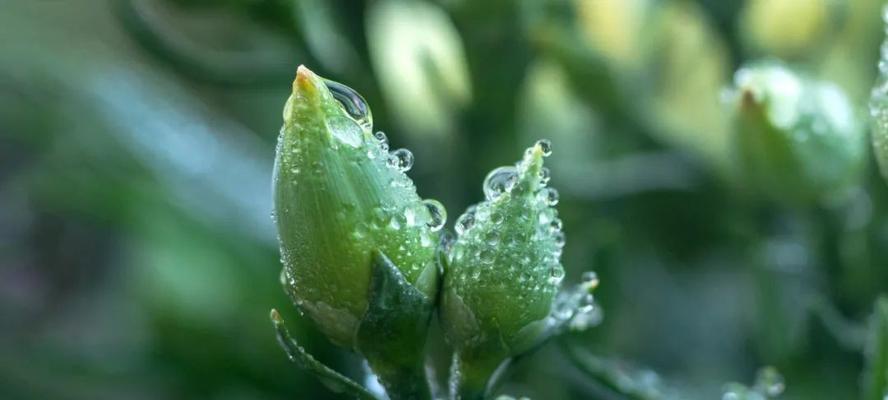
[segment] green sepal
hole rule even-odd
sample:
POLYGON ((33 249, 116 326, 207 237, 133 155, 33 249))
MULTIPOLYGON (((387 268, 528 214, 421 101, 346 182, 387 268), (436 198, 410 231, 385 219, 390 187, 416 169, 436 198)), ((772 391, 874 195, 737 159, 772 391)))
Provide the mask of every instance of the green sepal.
MULTIPOLYGON (((432 398, 429 385, 424 373, 424 348, 434 301, 409 283, 401 272, 384 253, 377 250, 372 253, 371 276, 368 297, 368 308, 359 325, 355 340, 359 352, 365 357, 392 399, 427 399, 432 398)), ((437 279, 437 269, 435 265, 430 265, 425 269, 435 275, 426 279, 437 279)))
POLYGON ((294 362, 301 368, 314 375, 323 384, 332 391, 339 394, 345 394, 361 400, 381 400, 360 385, 317 360, 296 342, 287 329, 284 321, 276 309, 271 309, 270 316, 275 329, 277 340, 286 353, 289 359, 294 362))
POLYGON ((888 394, 888 297, 882 296, 875 302, 875 309, 870 324, 869 340, 866 351, 867 365, 865 377, 864 400, 884 400, 888 394))

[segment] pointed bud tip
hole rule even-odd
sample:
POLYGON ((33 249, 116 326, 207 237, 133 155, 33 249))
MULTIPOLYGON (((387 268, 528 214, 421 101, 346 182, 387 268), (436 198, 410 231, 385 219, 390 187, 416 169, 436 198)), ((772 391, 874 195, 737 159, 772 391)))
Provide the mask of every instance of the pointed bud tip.
POLYGON ((542 167, 544 162, 544 158, 551 154, 551 146, 547 140, 539 140, 531 147, 526 150, 523 161, 524 168, 519 168, 532 176, 536 176, 542 167))
POLYGON ((295 92, 299 90, 304 91, 316 90, 316 85, 317 75, 305 66, 300 64, 297 69, 296 77, 294 81, 293 90, 295 92))

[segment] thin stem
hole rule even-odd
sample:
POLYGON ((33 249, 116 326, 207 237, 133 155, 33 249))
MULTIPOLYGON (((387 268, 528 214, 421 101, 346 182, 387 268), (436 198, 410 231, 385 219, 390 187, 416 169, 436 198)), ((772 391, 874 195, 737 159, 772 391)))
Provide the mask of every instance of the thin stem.
POLYGON ((559 340, 560 348, 570 362, 587 376, 611 390, 631 400, 659 400, 665 397, 650 384, 638 381, 634 375, 616 367, 613 363, 587 352, 581 352, 574 346, 568 344, 566 340, 559 340))

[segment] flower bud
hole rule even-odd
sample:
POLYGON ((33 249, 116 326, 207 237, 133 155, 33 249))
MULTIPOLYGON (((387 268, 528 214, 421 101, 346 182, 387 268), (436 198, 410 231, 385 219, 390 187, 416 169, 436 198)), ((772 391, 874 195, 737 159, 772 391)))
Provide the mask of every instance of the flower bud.
POLYGON ((358 348, 357 333, 373 301, 370 287, 374 265, 394 266, 395 278, 430 301, 436 296, 438 270, 435 256, 439 230, 444 222, 444 210, 437 201, 420 199, 411 181, 405 174, 412 164, 412 154, 403 148, 390 153, 384 133, 373 134, 371 113, 363 99, 348 87, 319 77, 300 65, 284 113, 284 123, 277 146, 273 181, 275 218, 278 230, 283 267, 281 278, 287 292, 297 305, 329 339, 341 346, 358 348))
POLYGON ((461 393, 463 397, 478 397, 495 369, 506 359, 528 349, 540 339, 547 326, 547 317, 552 309, 553 300, 564 274, 560 261, 564 238, 554 205, 558 202, 557 190, 546 187, 548 172, 543 166, 543 157, 550 152, 548 141, 541 141, 527 150, 522 161, 513 166, 498 167, 488 175, 484 184, 485 201, 471 208, 456 221, 457 236, 447 258, 440 312, 441 322, 448 340, 456 350, 455 359, 461 393))
POLYGON ((797 74, 777 62, 755 64, 742 68, 735 74, 735 92, 732 100, 735 111, 734 143, 741 176, 756 190, 777 199, 797 203, 812 202, 831 194, 837 194, 858 180, 865 158, 865 136, 848 99, 839 87, 831 83, 812 80, 797 74))
MULTIPOLYGON (((878 65, 879 73, 878 82, 872 90, 869 104, 872 130, 871 134, 873 147, 876 159, 879 165, 881 174, 884 179, 888 180, 888 38, 882 44, 880 58, 878 65)), ((884 7, 882 14, 886 37, 888 37, 888 7, 884 7)))

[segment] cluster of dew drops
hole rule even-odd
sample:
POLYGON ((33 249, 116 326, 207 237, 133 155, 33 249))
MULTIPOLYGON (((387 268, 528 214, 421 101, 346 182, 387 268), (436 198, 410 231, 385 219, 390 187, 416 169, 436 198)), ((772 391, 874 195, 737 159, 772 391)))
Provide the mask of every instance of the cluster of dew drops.
MULTIPOLYGON (((347 86, 329 80, 325 81, 332 95, 341 105, 343 109, 364 131, 372 131, 372 118, 370 110, 365 101, 357 92, 347 86)), ((403 148, 390 151, 388 139, 385 133, 377 130, 373 135, 373 139, 366 149, 366 158, 384 160, 387 167, 404 174, 411 169, 414 163, 414 155, 408 150, 403 148)), ((401 210, 377 208, 373 210, 374 228, 386 228, 395 231, 417 227, 421 221, 422 212, 409 204, 401 210)), ((419 243, 422 247, 429 247, 435 244, 431 239, 430 232, 436 232, 442 229, 446 221, 446 211, 441 203, 433 199, 424 199, 421 204, 427 212, 428 216, 424 221, 429 230, 420 230, 419 243)), ((403 179, 393 178, 389 184, 394 188, 411 186, 410 179, 403 179)), ((364 233, 360 227, 354 232, 356 239, 360 239, 364 233)), ((406 246, 401 245, 405 252, 410 253, 406 246)), ((410 267, 418 270, 419 265, 410 267)))
MULTIPOLYGON (((879 75, 877 84, 872 90, 869 108, 870 114, 875 125, 876 132, 873 133, 878 152, 888 153, 888 141, 883 138, 884 135, 888 135, 888 6, 883 7, 883 20, 886 26, 885 32, 886 38, 881 47, 881 51, 880 60, 878 64, 879 75)), ((888 394, 886 394, 886 400, 888 400, 888 394)))
MULTIPOLYGON (((503 223, 503 214, 491 210, 490 203, 513 190, 518 182, 523 162, 519 162, 514 166, 504 166, 496 168, 487 175, 483 184, 483 191, 486 203, 470 206, 456 221, 454 227, 458 238, 467 236, 475 225, 480 221, 498 226, 503 223)), ((543 167, 540 171, 539 181, 542 187, 535 193, 540 204, 545 205, 538 215, 538 228, 532 240, 539 240, 544 237, 552 237, 555 246, 551 254, 547 255, 550 268, 550 283, 557 286, 563 278, 564 273, 558 262, 565 242, 564 235, 562 231, 562 222, 557 216, 557 212, 553 207, 558 204, 559 196, 557 190, 546 186, 551 178, 548 168, 543 167)), ((492 262, 493 250, 500 242, 499 232, 494 229, 489 231, 486 237, 480 239, 486 243, 488 249, 479 250, 476 256, 482 262, 492 262)), ((540 140, 534 145, 540 147, 544 157, 551 155, 551 143, 547 140, 540 140)), ((450 254, 451 258, 461 258, 462 254, 450 254)), ((527 151, 533 151, 533 147, 527 151)))
POLYGON ((785 391, 785 383, 782 375, 778 372, 776 368, 768 366, 762 368, 757 372, 756 379, 753 386, 749 388, 744 385, 734 383, 727 386, 722 396, 722 400, 760 400, 773 399, 778 397, 785 391))

